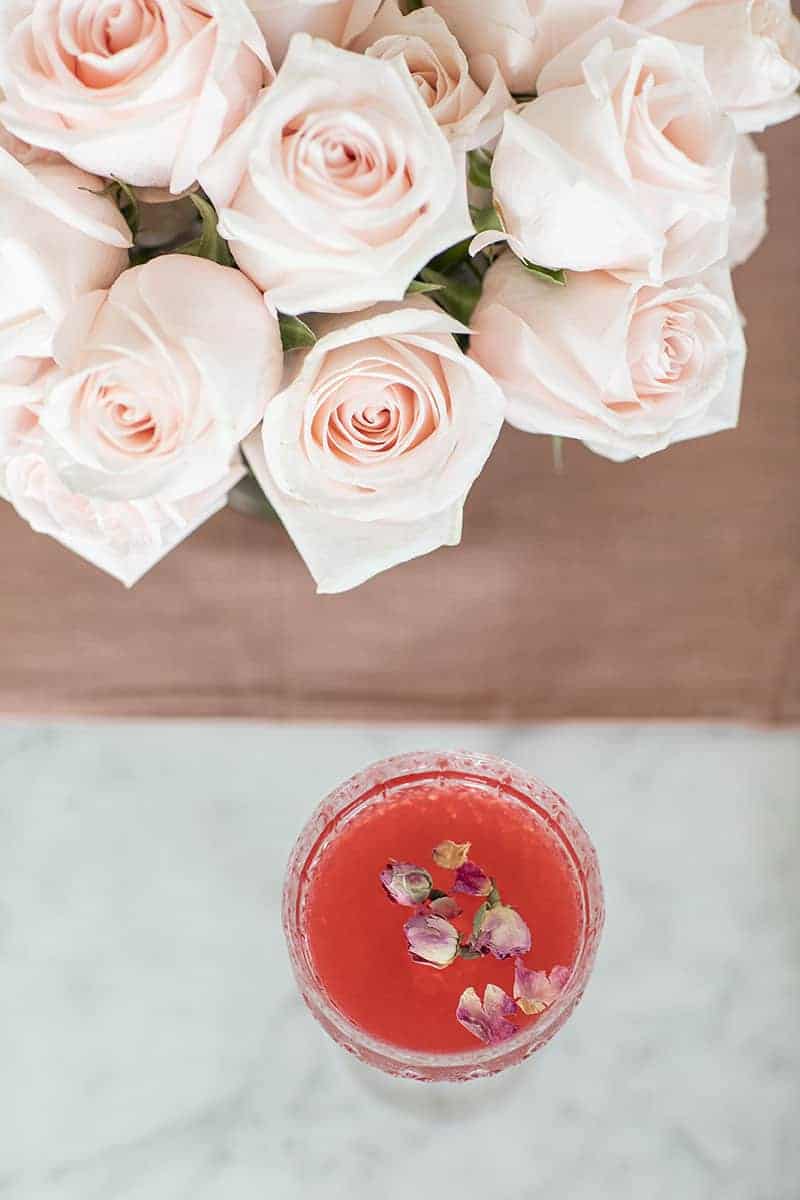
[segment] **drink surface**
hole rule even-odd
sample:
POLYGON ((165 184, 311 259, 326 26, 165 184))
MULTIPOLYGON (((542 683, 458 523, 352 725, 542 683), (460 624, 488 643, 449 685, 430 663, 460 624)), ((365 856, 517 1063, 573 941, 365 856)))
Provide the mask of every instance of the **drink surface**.
MULTIPOLYGON (((406 785, 341 824, 318 858, 307 880, 304 925, 314 969, 329 1000, 352 1022, 371 1036, 398 1047, 432 1054, 474 1050, 480 1044, 454 1017, 461 992, 472 986, 482 995, 486 984, 494 983, 512 992, 513 961, 493 958, 458 959, 443 971, 411 961, 402 927, 415 910, 390 902, 379 883, 379 873, 389 860, 415 863, 431 872, 435 888, 451 892, 454 874, 433 864, 432 849, 445 840, 471 843, 470 857, 495 879, 504 902, 517 909, 530 928, 533 946, 524 959, 527 968, 550 971, 557 963, 572 967, 579 951, 584 928, 580 875, 561 840, 543 815, 511 797, 456 778, 406 785)), ((453 923, 467 932, 481 898, 455 893, 464 914, 453 923)), ((538 1018, 519 1015, 521 1029, 538 1018)))

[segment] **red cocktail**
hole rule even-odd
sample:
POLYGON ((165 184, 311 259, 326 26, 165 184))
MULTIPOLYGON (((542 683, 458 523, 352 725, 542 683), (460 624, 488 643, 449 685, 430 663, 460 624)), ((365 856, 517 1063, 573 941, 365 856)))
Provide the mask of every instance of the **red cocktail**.
POLYGON ((421 753, 388 760, 363 771, 326 798, 302 833, 290 861, 284 899, 284 924, 295 973, 304 998, 330 1035, 364 1060, 392 1073, 428 1080, 457 1080, 491 1074, 522 1060, 550 1038, 567 1018, 586 987, 603 921, 602 891, 596 856, 588 837, 564 801, 552 791, 498 758, 464 753, 421 753))

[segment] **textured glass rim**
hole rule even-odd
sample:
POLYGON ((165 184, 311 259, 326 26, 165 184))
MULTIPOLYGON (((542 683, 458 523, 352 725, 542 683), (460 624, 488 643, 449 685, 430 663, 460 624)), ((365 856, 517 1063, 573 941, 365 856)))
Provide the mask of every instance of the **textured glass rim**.
POLYGON ((425 751, 395 756, 368 766, 337 787, 320 803, 301 832, 289 858, 283 896, 283 925, 292 967, 302 997, 320 1024, 339 1045, 369 1064, 391 1074, 426 1081, 457 1081, 492 1075, 527 1058, 561 1028, 581 998, 590 976, 604 920, 603 890, 596 853, 588 835, 565 800, 539 780, 495 755, 458 751, 425 751), (465 778, 509 792, 536 810, 562 839, 581 881, 584 905, 584 936, 568 985, 555 1004, 534 1023, 521 1029, 518 1035, 495 1047, 476 1043, 475 1050, 438 1054, 410 1051, 376 1039, 353 1023, 331 1004, 315 974, 303 924, 304 879, 307 868, 330 838, 335 837, 337 824, 365 806, 381 802, 384 789, 436 778, 465 778))

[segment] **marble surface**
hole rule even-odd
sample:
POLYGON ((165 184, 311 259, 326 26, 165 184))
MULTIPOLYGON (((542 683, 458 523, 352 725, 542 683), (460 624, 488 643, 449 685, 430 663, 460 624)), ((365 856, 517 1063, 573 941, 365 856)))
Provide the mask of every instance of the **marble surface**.
POLYGON ((372 729, 124 724, 88 727, 11 725, 0 729, 0 1200, 404 1200, 421 1194, 437 1200, 662 1200, 797 1200, 800 1174, 799 906, 800 734, 719 727, 558 726, 531 729, 398 727, 372 729), (395 1083, 357 1066, 320 1032, 293 991, 279 923, 279 894, 289 845, 317 798, 349 773, 388 753, 444 744, 499 752, 540 775, 569 798, 597 843, 607 884, 608 922, 594 978, 577 1013, 558 1038, 523 1067, 495 1081, 453 1089, 395 1083))

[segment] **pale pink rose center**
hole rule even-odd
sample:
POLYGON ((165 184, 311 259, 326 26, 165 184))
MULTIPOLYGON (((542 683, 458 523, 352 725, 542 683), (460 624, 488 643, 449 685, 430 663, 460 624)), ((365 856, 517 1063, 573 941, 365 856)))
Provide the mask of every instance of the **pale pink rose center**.
POLYGON ((285 173, 298 189, 313 197, 342 206, 378 199, 382 203, 397 203, 411 188, 410 173, 401 144, 395 144, 396 138, 384 139, 371 122, 356 113, 308 113, 283 129, 283 158, 285 173))
POLYGON ((42 36, 42 49, 39 54, 41 68, 46 75, 54 75, 55 63, 48 63, 45 51, 49 44, 64 65, 86 88, 105 89, 131 80, 162 60, 169 50, 188 40, 212 18, 181 2, 179 15, 168 21, 162 0, 60 0, 55 28, 49 30, 49 37, 42 36))
POLYGON ((665 168, 693 176, 696 168, 704 168, 712 157, 715 122, 715 112, 710 104, 703 104, 696 95, 689 94, 684 85, 667 77, 662 78, 653 69, 647 68, 641 71, 635 86, 628 133, 629 157, 640 176, 657 178, 665 168))
POLYGON ((635 315, 631 324, 628 347, 628 353, 631 376, 637 395, 643 403, 653 404, 687 386, 703 368, 703 343, 698 328, 697 315, 690 306, 676 302, 667 306, 649 308, 635 315))
POLYGON ((420 371, 414 372, 396 359, 364 359, 343 369, 332 369, 318 385, 314 397, 313 417, 309 429, 311 452, 320 451, 347 463, 368 466, 388 457, 394 458, 412 452, 434 434, 450 411, 449 393, 439 365, 423 353, 420 357, 420 371))
POLYGON ((100 381, 90 378, 84 385, 79 401, 79 421, 95 431, 95 435, 105 451, 128 458, 136 458, 172 455, 178 447, 181 435, 181 423, 171 405, 163 403, 152 381, 144 380, 142 388, 133 393, 125 380, 108 379, 100 381))

